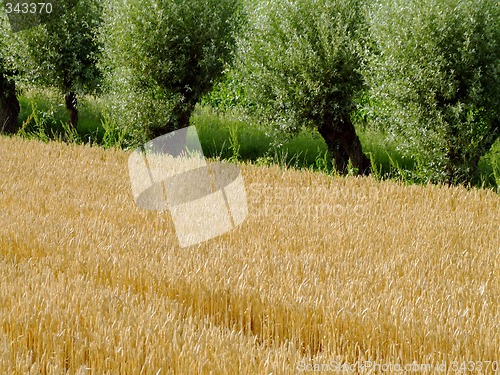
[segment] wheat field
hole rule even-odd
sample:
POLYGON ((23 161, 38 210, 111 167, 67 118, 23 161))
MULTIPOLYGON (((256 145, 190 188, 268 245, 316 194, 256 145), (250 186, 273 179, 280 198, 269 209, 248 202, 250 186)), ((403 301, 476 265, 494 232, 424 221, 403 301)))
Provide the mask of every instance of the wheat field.
POLYGON ((500 196, 490 191, 455 187, 409 186, 394 182, 378 182, 371 178, 344 178, 309 172, 241 164, 250 211, 245 222, 231 232, 200 244, 180 249, 169 212, 144 211, 134 206, 126 162, 130 152, 56 143, 41 143, 14 138, 0 138, 0 374, 207 374, 390 373, 446 374, 465 373, 500 373, 500 196))

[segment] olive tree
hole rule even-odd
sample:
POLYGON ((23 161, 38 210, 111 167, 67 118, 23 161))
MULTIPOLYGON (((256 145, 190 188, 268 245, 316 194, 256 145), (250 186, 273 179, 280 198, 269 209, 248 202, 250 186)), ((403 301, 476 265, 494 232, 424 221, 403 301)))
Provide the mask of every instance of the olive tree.
POLYGON ((250 12, 249 26, 240 41, 238 50, 240 75, 245 84, 245 92, 267 117, 285 132, 293 132, 303 126, 317 129, 325 141, 334 160, 336 169, 343 174, 347 173, 348 161, 362 174, 369 172, 369 161, 362 151, 362 147, 350 116, 356 108, 355 97, 364 87, 363 79, 358 70, 360 66, 359 42, 363 39, 365 27, 361 2, 357 0, 271 0, 258 2, 250 12))
POLYGON ((500 7, 497 0, 430 0, 426 1, 390 0, 373 0, 368 10, 372 45, 367 51, 367 62, 363 73, 370 86, 373 102, 377 104, 377 120, 391 133, 402 140, 403 150, 417 161, 419 178, 435 182, 458 183, 470 183, 474 177, 480 157, 488 151, 500 134, 500 7))
POLYGON ((221 77, 226 63, 230 62, 235 43, 235 34, 239 29, 242 18, 242 5, 240 0, 112 0, 107 3, 104 26, 101 31, 101 37, 104 47, 103 68, 106 72, 106 81, 111 93, 110 116, 122 126, 146 134, 147 138, 155 137, 170 131, 187 126, 195 106, 202 96, 209 92, 218 78, 221 77))
POLYGON ((20 111, 20 106, 16 96, 16 88, 14 78, 15 68, 12 59, 13 55, 12 50, 12 46, 9 42, 9 40, 12 36, 9 29, 6 16, 0 12, 0 133, 12 133, 18 130, 18 115, 20 111))
POLYGON ((77 96, 98 91, 100 86, 101 74, 97 66, 99 55, 99 47, 96 36, 97 32, 102 20, 102 6, 100 0, 66 0, 64 1, 53 2, 53 11, 49 14, 43 14, 43 24, 28 30, 20 31, 20 35, 28 45, 28 64, 26 73, 29 81, 45 86, 50 86, 59 90, 64 96, 66 107, 69 113, 70 123, 77 128, 78 118, 77 96))

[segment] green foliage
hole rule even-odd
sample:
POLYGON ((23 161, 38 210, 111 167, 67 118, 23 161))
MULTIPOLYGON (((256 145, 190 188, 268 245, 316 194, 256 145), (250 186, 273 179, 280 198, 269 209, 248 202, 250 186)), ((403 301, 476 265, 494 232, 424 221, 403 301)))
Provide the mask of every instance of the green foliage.
POLYGON ((242 7, 239 0, 141 0, 132 2, 125 0, 109 0, 105 10, 105 25, 102 30, 101 39, 104 45, 105 57, 103 64, 106 70, 106 81, 112 93, 110 97, 110 116, 123 127, 135 132, 138 139, 158 135, 188 125, 190 116, 196 103, 211 90, 216 80, 220 78, 226 65, 230 60, 235 41, 235 35, 241 23, 242 7), (148 130, 146 135, 142 134, 144 129, 148 130))
POLYGON ((127 138, 127 134, 125 130, 116 125, 108 116, 104 116, 104 118, 101 122, 101 126, 104 131, 101 143, 102 147, 107 148, 128 148, 130 140, 127 138))
POLYGON ((6 14, 3 9, 3 5, 4 4, 0 3, 0 73, 1 71, 0 77, 5 76, 5 73, 14 69, 15 65, 15 41, 13 38, 13 34, 11 31, 9 22, 6 14))
POLYGON ((69 124, 68 122, 63 121, 59 124, 61 124, 62 130, 62 135, 59 139, 64 141, 67 143, 76 144, 80 144, 84 143, 84 141, 81 137, 76 128, 69 124))
POLYGON ((364 74, 371 89, 372 102, 376 103, 375 120, 390 134, 403 140, 401 149, 415 161, 417 179, 422 181, 456 183, 471 183, 477 173, 478 161, 490 148, 500 134, 500 8, 496 0, 440 0, 418 1, 397 0, 393 1, 375 0, 368 9, 372 42, 367 50, 364 74))
POLYGON ((195 126, 199 135, 201 143, 205 156, 228 160, 236 154, 233 152, 237 150, 238 160, 254 160, 265 153, 269 148, 270 139, 261 126, 240 113, 234 112, 229 112, 223 113, 214 109, 209 106, 198 106, 193 114, 191 124, 195 126))
POLYGON ((230 142, 229 148, 232 154, 229 160, 231 161, 235 161, 239 160, 241 156, 240 153, 240 148, 241 148, 238 137, 238 128, 237 126, 233 126, 229 128, 230 142))
POLYGON ((6 73, 8 69, 8 60, 9 54, 7 40, 9 36, 8 24, 7 23, 7 18, 4 14, 0 12, 0 88, 3 92, 4 87, 6 87, 8 78, 7 79, 6 73))
POLYGON ((239 71, 241 80, 245 82, 245 89, 251 100, 283 130, 297 132, 304 124, 315 128, 329 116, 334 123, 353 111, 353 97, 363 86, 361 77, 357 70, 359 66, 359 59, 356 40, 362 39, 362 30, 363 24, 360 1, 352 0, 297 0, 289 1, 273 0, 259 2, 251 13, 250 26, 240 44, 239 52, 240 60, 239 71))
POLYGON ((238 75, 234 68, 227 67, 224 72, 223 78, 216 83, 211 91, 202 98, 201 104, 205 106, 209 105, 220 112, 224 112, 236 110, 245 110, 250 113, 253 109, 253 104, 248 99, 245 93, 243 82, 238 77, 238 75))
POLYGON ((487 154, 482 157, 479 164, 480 176, 478 180, 476 185, 483 187, 491 187, 496 188, 497 192, 500 193, 500 137, 487 154))
POLYGON ((330 165, 328 158, 328 152, 326 151, 322 154, 318 148, 318 153, 315 160, 315 170, 321 171, 325 173, 327 173, 331 172, 330 165))
POLYGON ((95 37, 102 20, 102 8, 100 0, 68 0, 58 2, 54 8, 54 13, 46 15, 44 24, 18 33, 27 44, 28 48, 28 56, 25 66, 26 79, 28 83, 54 87, 63 93, 74 92, 79 95, 98 91, 101 83, 101 74, 97 67, 97 63, 99 56, 99 46, 95 37))
POLYGON ((15 132, 18 127, 17 120, 20 109, 16 96, 16 88, 15 75, 17 74, 15 66, 16 49, 16 45, 5 14, 1 8, 0 13, 0 133, 7 132, 15 132))
POLYGON ((17 134, 25 138, 30 139, 35 139, 46 143, 53 139, 54 133, 51 134, 50 125, 50 120, 53 114, 52 112, 38 111, 37 105, 35 101, 31 101, 30 104, 31 108, 31 112, 27 119, 23 123, 17 134))

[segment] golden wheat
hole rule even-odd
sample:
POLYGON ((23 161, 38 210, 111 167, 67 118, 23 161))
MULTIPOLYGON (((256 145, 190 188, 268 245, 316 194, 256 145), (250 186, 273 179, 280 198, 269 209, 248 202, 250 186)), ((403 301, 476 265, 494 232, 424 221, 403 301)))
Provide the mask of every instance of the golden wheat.
POLYGON ((140 210, 133 202, 127 168, 128 152, 54 143, 45 144, 13 138, 1 138, 0 151, 0 374, 294 374, 309 370, 334 370, 335 364, 358 374, 393 373, 410 364, 433 365, 414 369, 416 374, 456 373, 458 366, 474 366, 474 373, 492 373, 500 363, 500 196, 488 191, 455 187, 411 186, 365 178, 339 178, 316 173, 241 165, 248 198, 249 216, 243 224, 227 234, 195 246, 179 248, 169 213, 140 210))

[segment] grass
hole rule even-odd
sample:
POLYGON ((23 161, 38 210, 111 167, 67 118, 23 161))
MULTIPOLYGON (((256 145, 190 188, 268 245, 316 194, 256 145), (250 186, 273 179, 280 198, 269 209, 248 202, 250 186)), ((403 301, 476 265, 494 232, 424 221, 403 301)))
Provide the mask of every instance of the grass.
MULTIPOLYGON (((234 114, 230 113, 222 114, 208 107, 202 108, 198 107, 191 120, 192 124, 196 126, 204 150, 207 156, 225 159, 230 159, 234 156, 231 151, 231 134, 236 134, 238 143, 240 147, 238 160, 243 161, 257 162, 259 164, 278 164, 299 169, 304 168, 310 168, 314 170, 332 171, 331 160, 326 144, 318 132, 303 128, 296 136, 277 139, 275 134, 265 125, 255 123, 255 120, 244 117, 238 113, 234 114)), ((411 169, 413 165, 411 161, 403 157, 394 144, 389 143, 380 131, 358 129, 365 153, 371 154, 377 166, 381 166, 384 175, 390 175, 395 163, 402 168, 411 169)))
MULTIPOLYGON (((261 165, 277 164, 288 168, 309 169, 333 174, 332 161, 324 141, 316 131, 304 129, 293 137, 284 137, 272 132, 269 127, 237 112, 221 113, 207 106, 203 107, 198 106, 191 119, 191 123, 196 126, 205 155, 209 157, 235 161, 246 161, 261 165)), ((44 140, 54 139, 67 139, 67 129, 64 125, 68 120, 68 115, 62 103, 64 98, 50 90, 32 91, 25 92, 20 101, 22 110, 19 119, 20 125, 25 123, 25 135, 44 140)), ((365 154, 370 156, 375 178, 392 179, 412 183, 418 183, 420 179, 413 177, 417 162, 404 156, 398 149, 397 143, 391 141, 383 132, 363 126, 357 129, 365 154)), ((88 96, 79 100, 79 125, 76 133, 68 137, 78 143, 97 143, 107 148, 116 146, 120 147, 128 144, 121 133, 103 116, 105 105, 104 99, 88 96)), ((475 186, 498 189, 500 185, 500 138, 488 154, 481 158, 479 165, 479 172, 475 180, 475 186)))
MULTIPOLYGON (((454 361, 499 361, 500 333, 500 266, 498 258, 500 197, 492 191, 454 187, 406 185, 396 182, 354 177, 343 178, 304 171, 240 164, 248 197, 249 216, 241 226, 222 236, 189 248, 179 248, 169 213, 139 210, 132 200, 127 169, 128 151, 51 142, 43 143, 15 138, 0 138, 0 273, 0 373, 13 374, 297 374, 301 370, 334 362, 348 364, 371 362, 382 364, 447 364, 450 375, 454 361)), ((377 373, 373 369, 361 369, 358 374, 377 373)))
MULTIPOLYGON (((42 90, 27 90, 19 99, 21 110, 18 121, 20 126, 24 125, 27 132, 38 131, 42 130, 50 138, 56 138, 64 135, 65 131, 64 124, 68 122, 69 116, 64 104, 64 97, 57 93, 48 89, 42 90), (39 122, 35 121, 33 114, 38 117, 39 122)), ((78 133, 79 137, 82 142, 95 142, 101 145, 105 131, 102 126, 104 119, 103 114, 103 104, 99 98, 87 96, 79 99, 78 106, 79 112, 78 133)))

